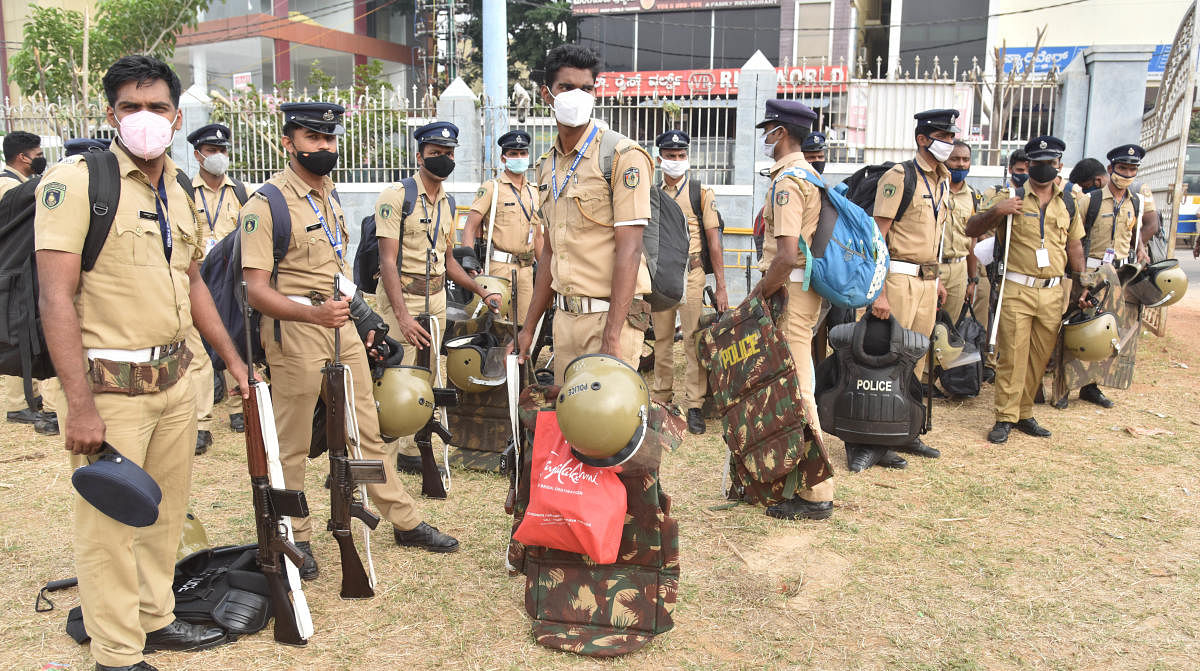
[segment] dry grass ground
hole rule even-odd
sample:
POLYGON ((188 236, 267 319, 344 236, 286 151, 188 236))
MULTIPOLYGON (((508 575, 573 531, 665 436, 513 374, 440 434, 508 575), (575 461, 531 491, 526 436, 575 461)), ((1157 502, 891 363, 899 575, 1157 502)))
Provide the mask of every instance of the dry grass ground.
MULTIPOLYGON (((500 564, 509 528, 501 507, 506 485, 495 476, 458 472, 448 501, 420 501, 427 519, 462 540, 462 551, 449 557, 395 548, 385 525, 374 534, 380 593, 371 601, 340 601, 335 545, 325 532, 313 539, 323 576, 306 586, 318 631, 305 649, 276 646, 268 631, 222 648, 195 654, 158 654, 150 660, 161 669, 515 669, 620 668, 749 669, 1200 669, 1200 505, 1200 345, 1200 291, 1172 311, 1170 337, 1143 339, 1136 382, 1130 390, 1109 392, 1119 405, 1109 412, 1076 402, 1065 412, 1039 406, 1038 419, 1056 434, 1042 441, 1016 433, 1006 447, 990 446, 983 437, 991 423, 990 394, 963 403, 938 403, 931 443, 944 450, 940 461, 912 459, 908 470, 846 474, 840 442, 829 440, 838 471, 836 516, 829 522, 778 523, 750 505, 726 508, 719 492, 724 446, 712 421, 708 435, 689 438, 663 465, 663 481, 681 521, 683 570, 675 628, 629 660, 600 662, 544 649, 532 642, 522 604, 524 579, 507 577, 500 564)), ((0 669, 91 668, 89 655, 62 632, 66 609, 76 604, 75 590, 57 594, 58 611, 33 614, 33 596, 44 581, 71 575, 69 474, 59 440, 37 437, 28 428, 0 424, 0 537, 5 565, 0 572, 0 669)), ((242 441, 221 425, 213 451, 197 460, 192 504, 216 544, 247 542, 252 536, 242 441)), ((328 514, 321 488, 325 463, 314 463, 307 487, 318 519, 328 514)), ((404 476, 410 491, 420 491, 416 477, 404 476)))

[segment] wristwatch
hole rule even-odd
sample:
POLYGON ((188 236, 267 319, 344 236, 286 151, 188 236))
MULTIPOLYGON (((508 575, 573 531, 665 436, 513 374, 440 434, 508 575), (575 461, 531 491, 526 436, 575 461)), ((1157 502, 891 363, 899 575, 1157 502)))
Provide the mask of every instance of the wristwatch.
POLYGON ((980 279, 978 276, 974 276, 976 277, 970 277, 968 280, 968 284, 978 284, 980 279))

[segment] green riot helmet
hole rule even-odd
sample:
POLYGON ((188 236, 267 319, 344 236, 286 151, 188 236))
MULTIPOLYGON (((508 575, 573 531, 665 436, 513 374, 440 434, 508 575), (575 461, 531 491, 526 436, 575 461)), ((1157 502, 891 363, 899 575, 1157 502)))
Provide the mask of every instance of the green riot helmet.
POLYGON ((1127 294, 1145 307, 1165 307, 1180 301, 1188 288, 1188 278, 1176 259, 1169 259, 1147 265, 1131 282, 1126 289, 1127 294))
POLYGON ((611 355, 591 354, 578 357, 567 366, 556 406, 558 423, 564 437, 571 446, 574 454, 584 464, 597 467, 614 467, 630 459, 640 448, 646 432, 650 405, 648 390, 642 378, 634 369, 611 355))
MULTIPOLYGON (((497 318, 503 321, 512 322, 511 291, 511 279, 495 276, 481 275, 474 278, 475 282, 479 285, 484 295, 496 293, 500 295, 500 306, 497 318)), ((468 319, 477 317, 490 307, 485 306, 481 307, 482 300, 477 293, 467 305, 466 312, 468 319)))
POLYGON ((500 345, 498 339, 492 333, 475 333, 454 338, 446 341, 445 346, 447 354, 447 376, 454 386, 468 393, 480 393, 490 391, 506 383, 507 375, 505 357, 505 347, 500 345))
POLYGON ((1119 349, 1119 338, 1116 317, 1110 312, 1098 312, 1092 313, 1084 311, 1078 313, 1064 322, 1063 331, 1063 342, 1065 350, 1078 360, 1085 361, 1100 361, 1115 355, 1119 349))
POLYGON ((208 549, 212 547, 207 537, 204 527, 198 518, 189 510, 186 514, 182 529, 180 541, 176 554, 177 561, 197 552, 208 549))
POLYGON ((935 360, 942 369, 946 370, 980 361, 980 356, 978 351, 967 352, 967 344, 951 322, 948 313, 939 309, 936 324, 933 331, 930 345, 935 360))
POLYGON ((395 366, 386 369, 381 377, 374 382, 373 393, 379 415, 380 434, 392 438, 405 437, 414 434, 428 423, 433 416, 434 402, 430 371, 426 368, 413 366, 395 366))

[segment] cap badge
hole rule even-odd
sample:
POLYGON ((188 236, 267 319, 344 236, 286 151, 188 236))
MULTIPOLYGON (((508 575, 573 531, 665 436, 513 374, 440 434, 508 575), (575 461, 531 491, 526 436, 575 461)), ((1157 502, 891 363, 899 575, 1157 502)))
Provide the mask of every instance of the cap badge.
POLYGON ((441 133, 442 137, 447 138, 449 138, 451 134, 449 130, 445 128, 444 127, 441 131, 441 133))
POLYGON ((672 137, 672 142, 678 143, 682 141, 681 140, 678 134, 674 134, 672 137))
POLYGON ((1047 142, 1043 140, 1039 144, 1039 148, 1044 149, 1046 149, 1048 145, 1047 146, 1047 142))
POLYGON ((225 139, 224 137, 224 133, 219 128, 216 132, 216 139, 221 140, 225 139))
POLYGON ((1132 147, 1128 149, 1128 154, 1132 156, 1133 155, 1135 154, 1135 151, 1132 147))
POLYGON ((326 110, 322 116, 322 119, 327 122, 332 122, 335 118, 334 112, 331 110, 326 110))

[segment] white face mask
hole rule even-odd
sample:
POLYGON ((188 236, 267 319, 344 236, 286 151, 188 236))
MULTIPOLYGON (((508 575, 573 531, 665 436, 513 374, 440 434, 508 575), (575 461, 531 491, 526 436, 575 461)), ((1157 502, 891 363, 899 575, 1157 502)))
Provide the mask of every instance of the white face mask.
POLYGON ((928 149, 937 161, 944 162, 948 159, 952 152, 954 147, 953 143, 951 143, 931 138, 932 142, 928 149))
POLYGON ((593 95, 581 89, 575 89, 553 96, 555 117, 557 122, 570 127, 578 127, 587 123, 591 118, 595 100, 593 95))
POLYGON ((228 155, 222 152, 218 152, 213 154, 205 156, 202 163, 203 169, 213 175, 221 176, 225 174, 229 166, 230 161, 228 155))
POLYGON ((671 160, 663 159, 661 162, 661 167, 664 174, 672 178, 678 178, 683 176, 690 168, 688 159, 678 160, 671 160))
POLYGON ((523 174, 528 170, 529 164, 529 157, 509 157, 505 159, 505 166, 506 170, 514 174, 523 174))
POLYGON ((777 128, 763 134, 760 138, 759 143, 760 152, 763 157, 773 160, 775 159, 775 148, 778 142, 768 142, 767 138, 779 129, 777 128))

